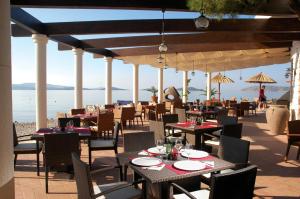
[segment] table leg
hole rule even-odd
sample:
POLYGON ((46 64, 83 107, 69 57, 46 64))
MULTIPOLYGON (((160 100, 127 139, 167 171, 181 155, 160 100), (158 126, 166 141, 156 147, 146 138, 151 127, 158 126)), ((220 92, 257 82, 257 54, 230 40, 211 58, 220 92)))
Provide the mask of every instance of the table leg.
POLYGON ((40 167, 39 158, 39 142, 40 141, 36 140, 36 152, 37 158, 36 156, 37 160, 37 173, 38 177, 40 174, 40 170, 39 165, 40 167))
POLYGON ((199 150, 203 149, 203 144, 204 142, 202 134, 203 133, 195 132, 195 149, 199 149, 197 150, 201 149, 199 150))

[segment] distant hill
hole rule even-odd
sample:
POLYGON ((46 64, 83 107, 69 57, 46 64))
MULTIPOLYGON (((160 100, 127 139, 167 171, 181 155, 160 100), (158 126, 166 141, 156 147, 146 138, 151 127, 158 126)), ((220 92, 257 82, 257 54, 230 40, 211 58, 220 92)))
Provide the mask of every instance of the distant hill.
MULTIPOLYGON (((191 91, 200 91, 203 89, 199 89, 194 87, 188 87, 188 90, 191 91)), ((184 89, 182 88, 177 88, 178 91, 182 91, 184 89)))
MULTIPOLYGON (((21 84, 13 84, 12 87, 13 90, 35 90, 35 83, 25 83, 21 84)), ((55 85, 51 84, 47 84, 47 90, 74 90, 74 87, 70 86, 55 85)), ((83 88, 83 90, 103 90, 106 88, 100 87, 98 88, 83 88)), ((125 89, 115 87, 112 87, 112 90, 127 90, 125 89)))
MULTIPOLYGON (((271 92, 287 92, 289 89, 289 87, 285 86, 276 86, 266 85, 266 91, 271 92)), ((258 92, 259 89, 259 85, 255 85, 257 86, 252 86, 241 89, 241 91, 252 92, 258 92)))

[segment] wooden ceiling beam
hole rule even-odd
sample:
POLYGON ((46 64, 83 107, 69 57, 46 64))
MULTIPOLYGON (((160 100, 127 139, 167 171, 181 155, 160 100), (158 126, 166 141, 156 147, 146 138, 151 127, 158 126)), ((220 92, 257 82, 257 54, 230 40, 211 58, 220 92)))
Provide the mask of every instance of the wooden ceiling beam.
MULTIPOLYGON (((288 48, 292 46, 292 42, 258 42, 256 43, 221 43, 211 44, 179 45, 169 45, 168 48, 168 53, 172 53, 197 52, 202 52, 219 51, 242 50, 256 49, 279 48, 283 48, 287 47, 288 48)), ((112 50, 116 57, 130 56, 145 55, 152 55, 159 54, 158 47, 156 46, 154 47, 144 47, 130 48, 116 49, 112 50)))
MULTIPOLYGON (((165 33, 185 33, 214 32, 231 32, 235 31, 246 32, 265 32, 269 33, 278 32, 300 32, 300 21, 296 18, 272 18, 268 19, 236 19, 210 20, 210 26, 204 30, 196 30, 193 19, 167 19, 165 22, 165 33)), ((45 30, 48 35, 78 35, 101 34, 116 34, 149 33, 161 33, 161 19, 150 19, 148 20, 124 20, 102 21, 65 22, 53 23, 44 23, 45 30)), ((12 24, 12 36, 30 36, 27 34, 21 34, 15 30, 14 24, 12 24)))
MULTIPOLYGON (((168 45, 173 44, 179 44, 183 45, 188 44, 218 43, 239 43, 244 42, 248 43, 253 42, 272 42, 287 41, 300 40, 300 33, 238 33, 240 32, 224 33, 212 32, 210 33, 190 34, 186 34, 166 35, 165 40, 168 45)), ((95 39, 81 40, 85 49, 92 48, 116 48, 127 47, 150 46, 158 46, 161 42, 161 36, 157 35, 152 35, 150 36, 121 37, 115 38, 107 38, 95 39)), ((58 50, 71 50, 71 48, 62 44, 58 44, 58 50)))
MULTIPOLYGON (((63 8, 86 9, 118 9, 141 10, 160 10, 163 8, 167 10, 184 11, 190 11, 186 5, 188 0, 128 0, 124 1, 116 0, 81 0, 28 0, 11 0, 11 5, 15 6, 24 7, 37 8, 35 7, 44 8, 63 8)), ((289 9, 288 0, 269 0, 264 9, 264 13, 251 13, 254 14, 279 15, 292 14, 291 10, 289 9)), ((248 13, 239 13, 242 14, 250 14, 248 13)))

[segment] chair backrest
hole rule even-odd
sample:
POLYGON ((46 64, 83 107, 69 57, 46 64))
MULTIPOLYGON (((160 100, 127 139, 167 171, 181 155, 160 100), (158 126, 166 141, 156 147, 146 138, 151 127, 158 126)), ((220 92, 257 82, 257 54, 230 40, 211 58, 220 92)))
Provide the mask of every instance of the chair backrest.
POLYGON ((58 126, 61 127, 66 127, 67 123, 71 121, 73 121, 74 127, 80 127, 80 118, 58 118, 58 126))
POLYGON ((114 122, 114 129, 113 134, 114 146, 117 147, 118 147, 119 135, 120 126, 121 126, 119 122, 114 122))
POLYGON ((13 142, 14 146, 18 145, 18 139, 16 130, 15 123, 13 123, 13 142))
POLYGON ((92 199, 92 196, 94 193, 91 176, 90 174, 90 170, 88 165, 80 160, 79 156, 75 153, 72 153, 72 159, 74 170, 75 178, 77 189, 78 195, 78 199, 92 199))
POLYGON ((104 107, 106 109, 114 109, 115 107, 115 105, 113 104, 105 104, 104 107))
POLYGON ((166 112, 165 108, 165 104, 161 103, 157 104, 156 105, 156 109, 155 109, 157 114, 164 114, 166 112))
POLYGON ((165 109, 167 110, 171 110, 172 102, 165 102, 165 109))
POLYGON ((227 124, 223 126, 222 135, 227 136, 238 138, 241 138, 242 137, 242 133, 243 125, 242 123, 237 123, 239 124, 227 124))
POLYGON ((244 101, 240 103, 240 109, 243 110, 249 110, 250 104, 250 102, 246 102, 244 101))
POLYGON ((149 148, 155 146, 155 143, 154 132, 149 131, 145 131, 143 132, 137 132, 124 134, 124 152, 133 152, 138 151, 149 148))
POLYGON ((177 123, 179 121, 178 116, 178 114, 164 114, 166 115, 162 115, 162 120, 164 124, 171 123, 177 123))
POLYGON ((140 101, 139 103, 142 105, 149 105, 149 102, 147 101, 140 101))
POLYGON ((237 124, 238 120, 237 117, 229 116, 225 115, 221 115, 216 119, 218 119, 218 123, 222 124, 223 125, 237 124))
MULTIPOLYGON (((292 120, 294 121, 289 121, 288 124, 288 134, 300 134, 300 120, 292 120)), ((294 137, 289 137, 289 140, 292 141, 300 141, 300 136, 298 137, 296 137, 292 136, 294 137)))
POLYGON ((248 161, 249 153, 250 142, 248 141, 226 136, 221 136, 220 139, 220 143, 218 151, 218 157, 224 160, 237 164, 237 167, 242 167, 246 165, 247 165, 248 161))
POLYGON ((154 136, 155 140, 160 139, 165 139, 165 133, 164 122, 160 121, 157 121, 149 120, 150 131, 154 132, 154 136))
POLYGON ((81 109, 71 109, 71 115, 84 114, 85 114, 85 109, 83 108, 79 108, 81 109))
POLYGON ((149 110, 148 115, 148 119, 151 120, 155 121, 156 120, 156 116, 155 111, 151 110, 149 110))
POLYGON ((99 113, 97 117, 97 122, 98 132, 109 131, 113 131, 114 127, 114 113, 110 112, 101 112, 103 113, 99 113))
POLYGON ((135 107, 122 107, 122 119, 123 121, 128 120, 134 120, 135 116, 135 107))
POLYGON ((136 112, 138 113, 142 113, 143 109, 143 106, 141 104, 137 104, 136 107, 136 112))
POLYGON ((245 168, 234 171, 229 173, 212 175, 211 179, 210 192, 209 199, 222 199, 226 198, 235 199, 252 199, 253 195, 256 177, 257 172, 257 168, 254 164, 245 168))
POLYGON ((45 145, 44 143, 45 155, 44 157, 45 161, 45 165, 49 166, 54 165, 72 165, 72 161, 71 154, 73 152, 79 154, 79 137, 78 133, 54 133, 50 134, 45 134, 44 137, 45 145))
POLYGON ((178 121, 181 122, 186 122, 186 110, 181 108, 175 108, 175 113, 178 114, 178 121))

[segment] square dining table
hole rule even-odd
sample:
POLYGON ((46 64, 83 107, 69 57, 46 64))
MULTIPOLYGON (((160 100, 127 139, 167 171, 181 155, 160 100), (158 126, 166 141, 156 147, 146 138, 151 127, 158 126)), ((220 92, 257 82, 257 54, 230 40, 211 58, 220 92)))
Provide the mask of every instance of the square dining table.
MULTIPOLYGON (((62 131, 58 128, 42 128, 40 129, 31 135, 31 139, 36 141, 36 148, 38 152, 40 142, 43 142, 44 140, 44 136, 45 134, 58 133, 67 133, 68 131, 68 128, 65 129, 65 131, 62 131)), ((79 135, 79 140, 88 139, 91 137, 91 131, 89 127, 73 127, 71 131, 68 132, 72 132, 80 134, 79 135)), ((40 170, 39 165, 40 167, 39 160, 39 154, 37 154, 37 174, 39 177, 40 170)))
POLYGON ((170 188, 170 182, 184 180, 189 180, 200 175, 213 172, 217 172, 222 170, 234 168, 235 166, 234 164, 229 162, 210 155, 209 156, 197 159, 192 160, 203 162, 203 163, 208 162, 213 162, 213 165, 208 164, 205 169, 194 171, 186 171, 175 168, 173 165, 176 161, 183 160, 187 159, 179 155, 177 160, 163 160, 164 167, 160 170, 151 170, 144 167, 134 165, 130 162, 135 158, 140 157, 148 157, 144 155, 139 155, 139 152, 130 152, 128 153, 121 153, 117 155, 118 159, 120 165, 124 167, 129 167, 133 170, 135 174, 137 174, 147 181, 147 187, 150 186, 156 187, 154 195, 155 198, 163 198, 161 199, 169 198, 170 194, 169 192, 170 188))
POLYGON ((192 122, 190 121, 186 121, 188 122, 178 123, 170 123, 166 124, 166 126, 173 129, 177 129, 182 130, 182 132, 191 134, 195 136, 195 149, 203 149, 203 145, 204 141, 203 138, 203 134, 206 133, 212 132, 220 129, 224 126, 215 122, 207 121, 202 123, 201 125, 196 125, 192 122))

